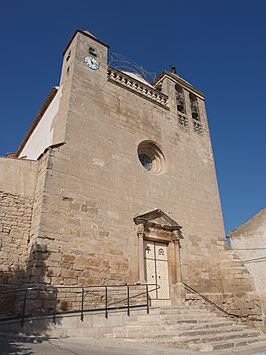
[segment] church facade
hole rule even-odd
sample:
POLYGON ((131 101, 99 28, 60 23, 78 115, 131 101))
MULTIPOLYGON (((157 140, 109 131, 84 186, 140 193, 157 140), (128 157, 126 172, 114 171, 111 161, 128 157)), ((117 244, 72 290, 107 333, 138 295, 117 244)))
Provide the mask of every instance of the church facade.
POLYGON ((81 285, 103 285, 147 282, 159 285, 160 289, 152 295, 154 302, 173 305, 181 299, 180 285, 185 283, 227 309, 239 314, 260 315, 260 307, 252 278, 246 268, 226 247, 224 241, 225 235, 212 149, 203 93, 175 73, 164 71, 151 83, 133 73, 122 71, 108 64, 108 45, 85 31, 76 30, 63 53, 63 63, 60 84, 52 89, 16 153, 0 158, 0 223, 1 249, 0 253, 2 284, 19 285, 13 271, 18 269, 24 284, 81 285))

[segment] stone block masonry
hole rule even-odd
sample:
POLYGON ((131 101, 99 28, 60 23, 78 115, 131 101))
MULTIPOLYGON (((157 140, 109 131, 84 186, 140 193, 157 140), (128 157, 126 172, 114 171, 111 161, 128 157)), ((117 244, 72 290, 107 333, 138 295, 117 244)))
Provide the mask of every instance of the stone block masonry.
POLYGON ((254 284, 246 268, 225 251, 223 220, 203 94, 174 73, 162 72, 151 86, 116 69, 117 80, 111 79, 107 61, 109 47, 86 32, 77 31, 68 45, 64 55, 60 87, 60 102, 53 121, 53 145, 46 148, 37 161, 25 160, 25 156, 16 155, 19 159, 0 159, 1 223, 0 235, 3 246, 0 256, 3 268, 18 267, 27 269, 27 283, 61 285, 102 285, 150 282, 161 282, 167 291, 160 301, 177 302, 179 297, 175 291, 181 280, 200 292, 222 300, 228 310, 256 315, 259 311, 254 304, 244 302, 254 291, 254 284), (144 216, 155 211, 165 212, 160 217, 148 220, 142 233, 136 233, 135 216, 144 216), (186 125, 180 124, 177 101, 177 89, 181 85, 186 110, 182 114, 186 119, 186 125), (145 246, 147 241, 153 241, 155 251, 161 262, 154 268, 155 258, 147 260, 148 250, 145 246), (86 65, 85 59, 92 49, 100 65, 94 70, 86 65), (173 226, 182 227, 181 249, 175 238, 173 226), (164 246, 160 255, 156 244, 164 246))
POLYGON ((5 158, 0 157, 0 191, 3 191, 15 194, 26 196, 33 198, 35 191, 35 187, 37 175, 38 174, 39 162, 30 160, 5 158))
POLYGON ((33 201, 32 198, 18 194, 13 194, 0 191, 0 258, 1 270, 0 277, 2 278, 1 282, 7 283, 11 282, 12 270, 14 271, 19 269, 22 270, 25 266, 28 254, 28 243, 30 231, 33 201), (11 272, 6 274, 5 272, 11 272))
POLYGON ((27 278, 27 270, 28 257, 31 251, 29 243, 30 238, 32 214, 36 183, 39 167, 39 161, 33 161, 29 160, 5 158, 1 157, 0 160, 0 283, 3 287, 7 284, 13 287, 17 287, 22 284, 27 278))

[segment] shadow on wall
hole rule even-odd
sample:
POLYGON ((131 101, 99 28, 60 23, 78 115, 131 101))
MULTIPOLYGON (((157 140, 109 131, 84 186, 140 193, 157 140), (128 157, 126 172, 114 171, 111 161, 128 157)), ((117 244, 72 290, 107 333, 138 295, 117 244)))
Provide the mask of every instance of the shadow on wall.
POLYGON ((50 253, 49 253, 45 244, 36 243, 30 248, 28 259, 25 266, 11 266, 8 271, 0 270, 0 290, 1 292, 20 288, 33 286, 37 286, 45 284, 45 276, 47 268, 46 263, 50 253))
MULTIPOLYGON (((49 256, 46 245, 43 245, 35 243, 31 248, 28 260, 25 267, 18 266, 6 271, 0 271, 0 330, 6 331, 17 332, 33 335, 41 335, 51 328, 53 322, 53 318, 57 305, 57 293, 56 289, 46 289, 44 281, 47 268, 46 261, 49 256), (49 315, 52 316, 44 321, 27 322, 32 317, 45 316, 49 315)), ((20 346, 14 338, 7 335, 0 338, 7 349, 11 349, 15 353, 20 350, 20 346)))

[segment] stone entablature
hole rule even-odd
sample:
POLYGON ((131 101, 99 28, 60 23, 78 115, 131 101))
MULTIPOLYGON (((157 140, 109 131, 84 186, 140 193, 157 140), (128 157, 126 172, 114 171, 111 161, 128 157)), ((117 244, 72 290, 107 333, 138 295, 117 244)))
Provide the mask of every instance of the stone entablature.
POLYGON ((119 70, 109 66, 107 72, 109 82, 110 81, 120 85, 140 95, 169 110, 167 104, 168 100, 168 96, 162 93, 148 85, 124 73, 119 70))

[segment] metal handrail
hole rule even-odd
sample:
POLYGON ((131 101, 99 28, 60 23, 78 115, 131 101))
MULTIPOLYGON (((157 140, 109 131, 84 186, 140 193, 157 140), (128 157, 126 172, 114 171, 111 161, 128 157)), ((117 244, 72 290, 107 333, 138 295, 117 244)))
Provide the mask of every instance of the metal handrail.
POLYGON ((242 316, 232 313, 231 313, 224 309, 201 293, 193 288, 187 284, 183 282, 182 282, 185 287, 186 288, 193 293, 198 295, 208 303, 216 308, 220 311, 225 314, 229 317, 241 319, 239 320, 243 321, 247 321, 245 320, 254 321, 262 321, 262 319, 260 319, 253 317, 254 318, 247 316, 242 316))
POLYGON ((155 286, 160 287, 159 285, 146 283, 144 284, 138 283, 136 284, 129 284, 101 285, 91 285, 87 286, 69 285, 41 285, 18 289, 12 289, 4 291, 1 291, 1 294, 8 293, 10 293, 22 291, 39 289, 39 290, 51 288, 49 289, 60 289, 67 288, 78 289, 85 288, 83 289, 90 288, 102 288, 109 287, 107 288, 116 287, 123 287, 130 286, 128 287, 148 286, 155 286))
POLYGON ((22 304, 21 315, 17 317, 11 316, 0 319, 0 321, 15 320, 20 320, 21 326, 23 327, 25 319, 30 319, 38 315, 26 315, 26 307, 29 291, 43 291, 50 290, 55 291, 55 303, 54 310, 52 314, 47 313, 47 312, 41 315, 43 317, 52 316, 53 322, 56 325, 56 316, 66 314, 80 313, 80 318, 82 322, 84 319, 84 312, 105 311, 105 317, 108 318, 108 311, 119 309, 127 309, 128 316, 130 316, 130 308, 146 307, 147 314, 149 311, 149 293, 160 288, 158 284, 144 284, 104 285, 76 286, 65 286, 61 285, 57 286, 51 285, 42 285, 29 287, 25 288, 2 291, 1 295, 18 293, 19 294, 24 292, 22 304), (80 289, 81 297, 80 305, 79 309, 69 310, 64 310, 57 314, 57 307, 58 293, 60 289, 70 289, 70 293, 74 289, 80 289), (104 307, 84 309, 84 302, 86 294, 92 289, 96 291, 99 289, 104 289, 104 307), (114 302, 108 302, 108 289, 122 288, 126 287, 126 291, 127 297, 117 300, 114 302), (130 304, 130 300, 141 296, 146 294, 146 302, 142 304, 130 304), (144 287, 145 291, 130 296, 130 287, 144 287), (125 301, 125 305, 119 306, 115 306, 116 304, 120 304, 125 301), (151 290, 148 288, 154 286, 151 290))

